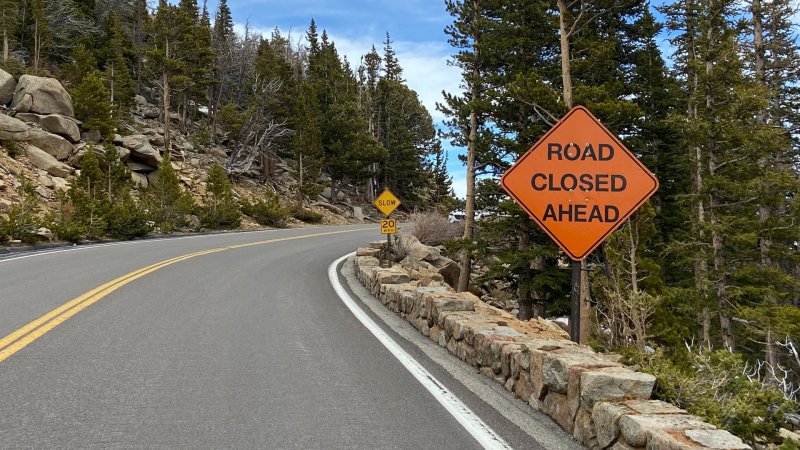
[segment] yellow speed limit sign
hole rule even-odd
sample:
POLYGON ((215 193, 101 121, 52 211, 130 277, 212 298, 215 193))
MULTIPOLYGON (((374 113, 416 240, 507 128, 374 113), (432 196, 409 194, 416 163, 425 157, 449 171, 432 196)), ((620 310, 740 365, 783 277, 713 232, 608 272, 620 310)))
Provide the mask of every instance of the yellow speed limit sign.
POLYGON ((381 226, 381 234, 394 234, 397 232, 396 227, 396 219, 381 219, 380 228, 381 226))

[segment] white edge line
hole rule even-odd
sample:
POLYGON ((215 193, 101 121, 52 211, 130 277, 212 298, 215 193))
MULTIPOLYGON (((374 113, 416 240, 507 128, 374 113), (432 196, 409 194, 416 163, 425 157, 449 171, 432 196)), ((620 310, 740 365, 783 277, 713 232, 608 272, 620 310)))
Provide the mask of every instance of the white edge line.
POLYGON ((338 279, 337 267, 342 262, 356 253, 352 252, 337 259, 329 266, 328 275, 331 283, 338 296, 353 314, 400 362, 469 433, 484 449, 511 449, 511 447, 457 397, 451 392, 370 318, 358 305, 347 292, 338 279))

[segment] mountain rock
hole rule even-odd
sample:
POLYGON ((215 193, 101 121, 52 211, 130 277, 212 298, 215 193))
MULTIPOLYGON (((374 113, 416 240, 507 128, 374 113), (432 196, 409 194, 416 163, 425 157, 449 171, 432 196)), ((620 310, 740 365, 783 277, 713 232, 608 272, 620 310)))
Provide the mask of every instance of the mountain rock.
POLYGON ((35 128, 30 128, 26 141, 50 154, 59 160, 65 160, 70 156, 74 148, 72 144, 63 137, 35 128))
POLYGON ((16 113, 13 117, 26 123, 39 124, 42 116, 38 114, 32 113, 16 113))
POLYGON ((81 138, 79 126, 80 122, 72 118, 57 114, 43 115, 32 113, 18 113, 13 117, 27 123, 36 124, 46 131, 67 138, 70 142, 75 143, 79 142, 81 138))
POLYGON ((148 173, 156 170, 155 168, 149 165, 137 162, 128 162, 127 165, 130 170, 134 172, 144 173, 148 173))
POLYGON ((164 160, 159 151, 152 147, 147 136, 139 134, 141 135, 135 135, 127 136, 122 139, 122 146, 130 150, 132 156, 140 160, 140 161, 153 167, 158 167, 161 163, 164 160))
POLYGON ((99 142, 102 138, 100 131, 96 130, 88 130, 81 133, 81 140, 88 142, 95 142, 93 143, 99 142))
POLYGON ((53 176, 63 178, 71 174, 73 170, 70 166, 59 161, 48 153, 41 149, 33 145, 29 145, 26 151, 28 158, 33 165, 53 176))
POLYGON ((52 114, 61 114, 68 117, 74 117, 74 106, 71 98, 58 80, 53 78, 40 77, 29 75, 24 75, 20 77, 15 90, 11 107, 15 111, 24 113, 28 112, 47 115, 52 114))
POLYGON ((28 139, 31 128, 24 121, 11 117, 4 114, 0 114, 0 140, 5 141, 24 141, 28 139))
POLYGON ((39 125, 45 130, 51 133, 59 135, 68 139, 72 143, 78 143, 81 139, 81 135, 79 127, 75 120, 68 117, 57 114, 46 115, 40 118, 39 125))
POLYGON ((146 190, 149 184, 147 176, 143 174, 136 172, 131 172, 131 176, 134 183, 135 188, 141 191, 146 190))
POLYGON ((69 185, 67 181, 63 178, 59 177, 53 177, 52 180, 54 185, 54 189, 60 191, 68 191, 69 189, 69 185))
POLYGON ((130 150, 126 149, 127 148, 117 146, 116 149, 118 153, 120 161, 124 163, 126 163, 129 159, 131 153, 130 150))
POLYGON ((0 103, 3 105, 8 105, 13 99, 14 94, 17 84, 17 83, 13 76, 1 69, 0 70, 0 103))

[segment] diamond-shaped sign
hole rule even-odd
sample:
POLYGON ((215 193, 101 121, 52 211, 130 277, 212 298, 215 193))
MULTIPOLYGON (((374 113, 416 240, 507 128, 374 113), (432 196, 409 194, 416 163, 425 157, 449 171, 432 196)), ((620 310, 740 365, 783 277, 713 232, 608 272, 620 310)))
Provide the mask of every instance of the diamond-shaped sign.
POLYGON ((389 216, 396 208, 400 206, 401 202, 392 192, 387 189, 385 189, 382 194, 375 199, 374 204, 384 215, 389 216))
POLYGON ((594 250, 658 189, 658 182, 654 175, 608 130, 584 107, 578 106, 571 110, 502 176, 501 184, 509 194, 551 237, 573 260, 581 260, 594 250))

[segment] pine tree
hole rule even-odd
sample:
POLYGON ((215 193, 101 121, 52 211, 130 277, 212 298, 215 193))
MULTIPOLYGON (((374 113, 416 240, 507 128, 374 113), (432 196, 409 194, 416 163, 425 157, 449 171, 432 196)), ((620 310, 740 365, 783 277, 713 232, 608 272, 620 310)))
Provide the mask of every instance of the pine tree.
POLYGON ((399 81, 383 78, 378 83, 376 97, 379 115, 379 141, 385 149, 391 149, 386 160, 382 164, 382 172, 381 181, 384 186, 396 192, 403 192, 405 201, 409 207, 421 206, 422 200, 420 196, 421 189, 428 184, 427 174, 423 167, 434 146, 435 132, 430 115, 420 102, 415 92, 399 81))
POLYGON ((218 164, 214 164, 208 171, 208 177, 209 177, 207 189, 206 204, 203 210, 202 222, 204 226, 214 229, 223 228, 235 228, 239 226, 241 218, 241 214, 239 210, 233 194, 233 187, 224 168, 218 164))
POLYGON ((27 244, 31 244, 37 242, 36 231, 41 225, 42 221, 39 216, 41 209, 38 195, 35 191, 35 186, 33 182, 22 174, 19 179, 20 184, 17 192, 20 199, 12 205, 5 219, 0 216, 0 243, 4 243, 8 239, 18 239, 27 244))
POLYGON ((135 69, 136 91, 137 94, 142 92, 143 61, 147 51, 147 30, 149 26, 150 15, 148 11, 147 0, 133 0, 131 19, 132 24, 132 41, 136 61, 133 67, 135 69))
POLYGON ((384 43, 384 58, 383 56, 384 77, 389 80, 401 82, 403 81, 402 76, 402 69, 400 66, 395 53, 389 33, 387 31, 386 35, 386 39, 384 43))
POLYGON ((214 41, 219 43, 226 42, 234 38, 233 18, 229 7, 226 0, 220 0, 219 2, 214 24, 214 41))
POLYGON ((50 45, 51 39, 50 29, 44 2, 43 0, 31 0, 30 10, 32 25, 32 44, 33 66, 33 73, 38 75, 42 57, 43 49, 50 45))
POLYGON ((99 67, 104 69, 104 76, 109 92, 115 115, 119 116, 126 108, 132 104, 134 93, 134 83, 129 69, 131 62, 134 58, 133 45, 123 29, 119 16, 113 11, 106 16, 103 38, 103 46, 97 51, 99 67))
POLYGON ((10 56, 10 49, 14 44, 12 40, 16 32, 16 28, 19 26, 20 16, 19 18, 20 6, 18 0, 0 0, 0 28, 2 28, 3 42, 3 47, 2 62, 4 66, 8 64, 10 56))
POLYGON ((165 149, 171 149, 170 116, 172 101, 171 96, 173 79, 177 77, 181 80, 185 79, 186 64, 176 56, 177 48, 185 37, 178 34, 179 28, 174 25, 178 18, 178 8, 171 5, 165 0, 160 0, 155 15, 150 23, 148 29, 149 34, 147 55, 148 59, 148 73, 153 78, 152 82, 161 90, 161 114, 164 125, 163 134, 165 138, 165 149))
POLYGON ((143 195, 143 203, 148 211, 148 216, 162 232, 170 233, 186 225, 186 215, 193 213, 196 207, 195 203, 190 193, 186 191, 181 187, 178 175, 171 163, 169 153, 165 153, 164 158, 155 178, 143 195))
POLYGON ((320 125, 321 120, 318 101, 311 85, 306 82, 301 82, 297 88, 297 97, 292 114, 290 124, 294 132, 292 145, 295 157, 298 164, 298 202, 302 204, 303 198, 314 198, 322 189, 317 189, 316 180, 321 174, 321 170, 324 165, 324 151, 322 147, 320 125))
POLYGON ((467 0, 463 1, 447 0, 445 4, 447 10, 454 19, 453 23, 444 30, 449 36, 450 45, 459 50, 453 62, 461 68, 466 91, 461 97, 446 93, 444 105, 440 105, 440 110, 452 118, 447 124, 452 130, 450 135, 456 145, 462 144, 467 147, 466 202, 463 240, 466 244, 459 259, 460 276, 457 288, 459 292, 468 291, 471 271, 471 258, 470 251, 473 241, 475 222, 476 155, 479 147, 485 144, 479 140, 484 123, 482 100, 484 100, 484 61, 482 53, 484 49, 483 39, 487 20, 480 0, 467 0))
POLYGON ((97 61, 92 52, 83 44, 78 44, 73 50, 71 61, 62 67, 62 83, 68 88, 77 87, 87 75, 96 70, 97 66, 97 61))
POLYGON ((105 180, 100 166, 100 162, 93 147, 89 148, 81 162, 82 166, 79 176, 71 180, 70 185, 69 195, 74 213, 74 220, 79 226, 84 238, 95 239, 105 236, 107 228, 105 213, 107 209, 107 197, 104 190, 105 180))
POLYGON ((99 73, 95 70, 84 77, 80 84, 71 92, 72 97, 75 104, 75 113, 77 118, 83 122, 83 129, 88 130, 99 131, 104 138, 112 135, 115 125, 112 116, 112 106, 110 100, 110 94, 103 82, 99 73))

